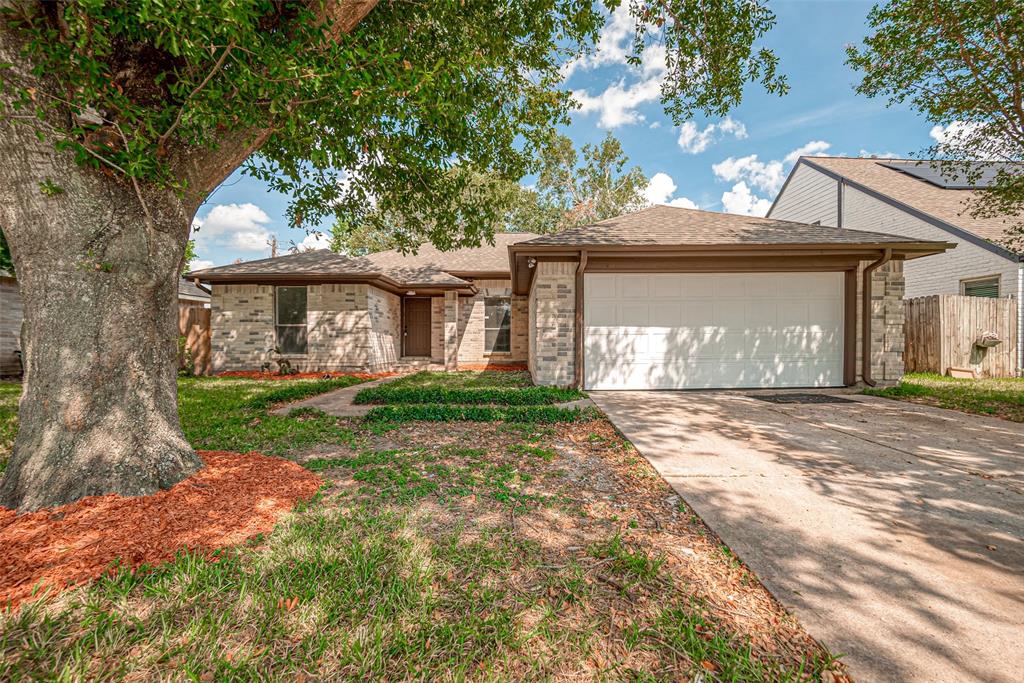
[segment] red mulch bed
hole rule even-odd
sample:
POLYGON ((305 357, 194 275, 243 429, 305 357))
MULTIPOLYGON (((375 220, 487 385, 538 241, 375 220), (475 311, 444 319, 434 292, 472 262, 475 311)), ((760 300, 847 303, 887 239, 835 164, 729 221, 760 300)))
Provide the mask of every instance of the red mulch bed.
POLYGON ((344 377, 353 377, 361 379, 370 380, 393 376, 394 372, 374 373, 332 372, 313 372, 282 375, 276 372, 248 371, 229 371, 216 374, 217 377, 229 377, 268 380, 320 379, 326 379, 344 377))
POLYGON ((183 548, 206 553, 243 542, 257 534, 269 532, 283 514, 291 510, 298 500, 313 496, 323 483, 319 477, 293 462, 254 453, 242 454, 219 451, 199 451, 206 467, 169 489, 148 496, 124 497, 114 494, 88 497, 64 506, 18 515, 12 510, 0 507, 0 606, 10 603, 12 607, 33 598, 32 591, 38 584, 58 591, 93 580, 110 570, 115 559, 134 570, 144 564, 153 565, 171 560, 183 548))

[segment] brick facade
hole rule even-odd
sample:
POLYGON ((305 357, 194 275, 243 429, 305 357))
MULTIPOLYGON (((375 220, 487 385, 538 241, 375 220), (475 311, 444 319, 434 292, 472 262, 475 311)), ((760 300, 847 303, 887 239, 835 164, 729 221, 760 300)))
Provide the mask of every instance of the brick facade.
POLYGON ((529 340, 530 361, 529 365, 534 382, 539 385, 571 386, 575 381, 575 277, 577 266, 576 262, 551 262, 541 261, 536 264, 536 272, 529 295, 530 323, 532 334, 529 340))
POLYGON ((476 280, 475 284, 479 291, 474 297, 460 297, 458 323, 458 361, 462 363, 511 362, 526 362, 528 355, 528 297, 512 295, 511 280, 476 280), (507 297, 511 299, 511 329, 510 352, 489 354, 485 352, 485 301, 486 297, 507 297))
MULTIPOLYGON (((872 272, 872 310, 871 373, 874 380, 881 384, 892 384, 899 380, 904 372, 904 293, 905 289, 903 261, 892 261, 872 272)), ((870 262, 861 262, 857 276, 857 336, 856 375, 858 383, 863 381, 863 333, 862 320, 863 270, 870 262)))
MULTIPOLYGON (((400 298, 366 284, 324 284, 307 287, 307 353, 288 357, 293 367, 301 371, 386 371, 392 367, 400 352, 400 298)), ((263 285, 215 285, 211 300, 211 339, 213 371, 257 370, 267 361, 275 366, 274 287, 263 285)))

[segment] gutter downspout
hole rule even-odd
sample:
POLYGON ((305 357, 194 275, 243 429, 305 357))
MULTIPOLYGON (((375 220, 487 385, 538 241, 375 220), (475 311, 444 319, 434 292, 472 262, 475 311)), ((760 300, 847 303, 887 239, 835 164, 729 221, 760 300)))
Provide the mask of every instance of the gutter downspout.
POLYGON ((872 378, 871 361, 872 332, 871 328, 872 316, 872 276, 873 272, 890 261, 892 256, 892 248, 887 248, 879 259, 865 267, 863 274, 862 294, 863 298, 862 305, 862 381, 870 387, 876 386, 877 382, 872 378))
POLYGON ((583 353, 584 349, 583 336, 584 323, 583 318, 584 294, 583 290, 584 272, 587 266, 588 254, 586 250, 581 250, 579 254, 579 260, 575 278, 575 304, 574 327, 574 387, 582 390, 584 381, 583 370, 583 353))

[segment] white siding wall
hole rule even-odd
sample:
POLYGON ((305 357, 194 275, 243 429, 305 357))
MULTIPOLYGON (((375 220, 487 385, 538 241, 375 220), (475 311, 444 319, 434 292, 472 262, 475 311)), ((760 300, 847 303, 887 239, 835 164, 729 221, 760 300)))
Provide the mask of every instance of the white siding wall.
POLYGON ((854 188, 846 186, 844 190, 843 227, 896 234, 926 240, 957 242, 956 248, 941 254, 908 261, 905 265, 906 297, 910 298, 932 294, 959 294, 961 279, 1000 275, 1000 296, 1017 295, 1018 268, 1016 263, 984 248, 967 241, 854 188))
POLYGON ((838 202, 836 181, 824 174, 801 163, 796 168, 783 193, 779 195, 778 201, 769 215, 772 218, 795 221, 812 224, 819 221, 821 225, 836 226, 838 219, 837 214, 838 202))

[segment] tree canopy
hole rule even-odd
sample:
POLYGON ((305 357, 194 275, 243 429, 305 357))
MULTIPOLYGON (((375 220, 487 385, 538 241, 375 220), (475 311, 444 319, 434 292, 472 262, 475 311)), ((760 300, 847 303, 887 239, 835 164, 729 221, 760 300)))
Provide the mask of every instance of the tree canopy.
MULTIPOLYGON (((57 93, 36 89, 9 64, 0 64, 0 82, 18 95, 13 108, 53 143, 74 153, 82 164, 139 183, 175 187, 198 205, 232 167, 245 161, 248 172, 293 197, 288 218, 298 227, 314 224, 333 211, 351 221, 376 210, 401 215, 440 246, 454 246, 446 225, 467 226, 457 238, 472 243, 499 218, 466 187, 478 171, 517 179, 530 171, 554 125, 567 122, 571 96, 560 88, 560 64, 591 49, 606 14, 619 0, 591 3, 557 0, 409 3, 383 2, 348 32, 357 2, 282 3, 275 0, 232 3, 132 1, 15 4, 3 10, 3 21, 22 35, 36 74, 49 74, 61 84, 57 93), (65 126, 45 114, 56 109, 70 113, 65 126), (456 164, 472 172, 450 173, 456 164)), ((636 61, 655 42, 665 46, 668 72, 662 87, 665 106, 679 121, 698 111, 718 115, 738 103, 745 83, 756 80, 772 93, 785 91, 775 55, 755 43, 775 21, 765 2, 668 0, 649 3, 628 0, 636 28, 632 59, 636 61)))
MULTIPOLYGON (((980 175, 981 167, 963 162, 977 160, 1024 162, 1024 13, 1019 0, 893 0, 873 8, 868 17, 871 32, 862 46, 848 46, 848 63, 865 74, 856 91, 869 96, 887 97, 891 103, 907 103, 940 127, 940 140, 926 153, 941 160, 945 172, 973 181, 980 175)), ((1024 254, 1024 174, 1010 166, 1002 166, 994 186, 982 194, 982 199, 972 209, 976 215, 1018 217, 1011 229, 1007 245, 1024 254)))
MULTIPOLYGON (((484 203, 492 208, 494 224, 482 226, 484 236, 499 232, 550 233, 601 220, 641 208, 646 204, 644 192, 649 181, 640 167, 628 167, 628 160, 618 140, 609 132, 600 144, 587 144, 578 152, 568 137, 556 134, 541 149, 536 182, 528 186, 494 173, 481 173, 469 181, 464 191, 477 196, 464 199, 465 203, 484 203)), ((404 215, 375 209, 360 219, 339 219, 331 229, 330 249, 339 252, 357 255, 398 248, 408 248, 429 240, 429 231, 421 231, 422 223, 409 223, 404 215)), ((463 225, 449 225, 448 229, 458 238, 467 228, 463 225)))

